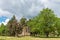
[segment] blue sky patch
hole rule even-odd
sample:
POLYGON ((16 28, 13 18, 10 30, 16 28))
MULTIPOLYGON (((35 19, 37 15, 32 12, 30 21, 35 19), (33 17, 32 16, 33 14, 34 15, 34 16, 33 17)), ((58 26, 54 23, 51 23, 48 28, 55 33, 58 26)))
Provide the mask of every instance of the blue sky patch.
POLYGON ((0 19, 0 23, 2 22, 6 22, 4 21, 8 18, 4 16, 1 16, 0 19))

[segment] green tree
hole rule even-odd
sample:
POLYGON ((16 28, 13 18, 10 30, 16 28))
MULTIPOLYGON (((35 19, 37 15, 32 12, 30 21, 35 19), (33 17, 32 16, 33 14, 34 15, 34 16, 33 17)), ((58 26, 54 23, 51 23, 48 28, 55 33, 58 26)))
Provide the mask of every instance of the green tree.
POLYGON ((29 30, 30 30, 28 26, 27 27, 27 22, 28 22, 26 18, 24 18, 24 17, 20 19, 21 30, 23 30, 21 32, 23 35, 29 35, 29 30), (27 33, 28 34, 26 34, 26 33, 27 33))
POLYGON ((56 28, 57 33, 56 33, 58 37, 60 34, 60 18, 56 18, 55 26, 56 28))
POLYGON ((54 32, 56 30, 55 29, 54 25, 56 20, 55 21, 56 17, 54 14, 54 13, 51 9, 45 8, 47 9, 43 9, 43 11, 41 11, 40 17, 43 17, 39 20, 41 21, 42 21, 43 26, 42 24, 44 31, 44 32, 48 38, 49 33, 53 31, 54 32), (43 20, 41 20, 41 19, 42 19, 43 20), (53 29, 54 29, 54 30, 53 30, 53 29))
POLYGON ((24 17, 20 19, 20 23, 21 25, 25 25, 26 23, 26 17, 25 19, 24 17))
POLYGON ((20 22, 21 29, 22 31, 23 27, 27 25, 27 22, 26 17, 25 19, 24 17, 20 19, 20 22))
POLYGON ((30 31, 30 35, 35 36, 40 33, 40 26, 38 25, 40 25, 37 20, 39 19, 36 18, 32 18, 34 19, 29 19, 29 21, 27 23, 28 27, 29 25, 30 31))
POLYGON ((0 35, 4 35, 4 37, 7 33, 7 27, 2 23, 0 27, 0 35))
POLYGON ((54 27, 55 22, 55 18, 56 18, 53 11, 51 9, 45 8, 47 9, 42 9, 44 10, 40 11, 39 15, 33 18, 28 22, 28 26, 30 26, 31 30, 29 31, 37 33, 44 34, 45 34, 47 38, 49 34, 49 33, 53 31, 53 33, 55 29, 53 29, 54 27), (36 31, 35 32, 35 30, 36 30, 36 31))

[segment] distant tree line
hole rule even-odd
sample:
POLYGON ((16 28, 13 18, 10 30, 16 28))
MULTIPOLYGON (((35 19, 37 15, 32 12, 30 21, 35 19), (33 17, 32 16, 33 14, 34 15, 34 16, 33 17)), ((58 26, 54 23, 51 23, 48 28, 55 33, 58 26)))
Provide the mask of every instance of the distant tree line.
POLYGON ((44 37, 59 37, 60 35, 60 18, 57 17, 54 13, 54 11, 50 10, 52 9, 46 8, 41 11, 40 12, 38 15, 28 20, 25 18, 24 17, 19 20, 21 21, 17 21, 15 15, 13 15, 13 16, 9 21, 6 26, 5 24, 4 26, 3 22, 0 26, 0 35, 3 36, 20 36, 17 34, 21 34, 22 32, 23 26, 26 26, 24 25, 28 26, 30 31, 29 31, 31 36, 35 36, 44 37))

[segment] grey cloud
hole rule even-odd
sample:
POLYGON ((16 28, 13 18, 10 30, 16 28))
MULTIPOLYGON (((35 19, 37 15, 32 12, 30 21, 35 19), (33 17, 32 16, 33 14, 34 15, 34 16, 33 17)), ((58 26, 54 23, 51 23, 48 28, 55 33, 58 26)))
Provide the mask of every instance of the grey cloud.
POLYGON ((32 1, 32 0, 23 0, 22 2, 21 0, 5 0, 1 8, 4 10, 9 11, 11 13, 15 14, 18 17, 18 16, 20 17, 21 16, 22 17, 22 16, 25 16, 27 19, 29 15, 29 18, 30 18, 30 16, 33 16, 36 15, 38 12, 37 10, 40 10, 40 8, 42 8, 43 6, 35 0, 32 1), (33 12, 29 12, 29 10, 32 7, 32 4, 34 4, 34 6, 35 7, 34 10, 32 10, 33 12), (12 1, 14 2, 12 3, 12 1), (39 8, 39 7, 41 7, 39 8), (14 4, 13 4, 14 3, 14 4))
POLYGON ((17 18, 21 18, 22 16, 25 16, 26 18, 30 18, 35 16, 38 15, 39 11, 46 6, 45 5, 49 8, 53 9, 57 15, 58 15, 60 12, 59 12, 60 9, 59 8, 60 6, 58 6, 60 4, 60 1, 57 1, 55 0, 55 1, 54 0, 52 1, 52 0, 48 0, 48 1, 46 0, 47 1, 47 4, 41 3, 41 0, 0 0, 0 1, 2 1, 2 4, 0 4, 0 7, 3 10, 10 12, 10 14, 15 15, 17 16, 17 18), (55 10, 57 10, 56 12, 55 10), (57 11, 58 11, 58 12, 57 11))

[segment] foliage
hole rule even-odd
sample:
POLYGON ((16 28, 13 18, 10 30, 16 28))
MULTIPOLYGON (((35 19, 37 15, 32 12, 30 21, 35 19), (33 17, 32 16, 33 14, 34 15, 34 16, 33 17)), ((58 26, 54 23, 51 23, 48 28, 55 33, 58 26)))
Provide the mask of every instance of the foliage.
POLYGON ((7 26, 9 31, 9 35, 12 36, 18 36, 19 31, 20 33, 19 28, 20 28, 19 24, 18 24, 16 19, 14 15, 8 23, 7 26))
POLYGON ((17 22, 15 15, 13 15, 13 16, 9 21, 6 26, 5 24, 4 26, 3 22, 0 27, 0 35, 4 35, 13 36, 19 36, 17 35, 22 33, 23 26, 24 27, 28 27, 30 29, 28 29, 30 33, 30 35, 37 36, 41 36, 42 35, 48 37, 49 37, 49 35, 53 34, 55 37, 55 35, 59 36, 60 34, 60 18, 56 17, 56 14, 55 16, 54 11, 50 10, 52 9, 46 8, 41 11, 40 12, 38 15, 28 20, 26 18, 22 17, 19 22, 18 20, 17 22))
POLYGON ((7 30, 8 31, 6 26, 2 23, 0 27, 0 35, 4 35, 3 36, 7 34, 7 30))
POLYGON ((38 16, 35 17, 31 19, 28 23, 29 27, 30 25, 31 30, 29 31, 34 32, 34 31, 41 34, 46 34, 46 36, 48 36, 50 32, 55 31, 53 28, 54 28, 55 20, 56 16, 55 18, 54 12, 50 9, 46 8, 47 9, 43 9, 38 16))

